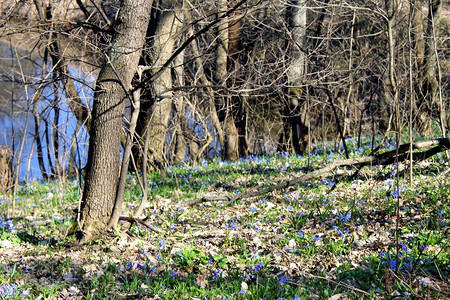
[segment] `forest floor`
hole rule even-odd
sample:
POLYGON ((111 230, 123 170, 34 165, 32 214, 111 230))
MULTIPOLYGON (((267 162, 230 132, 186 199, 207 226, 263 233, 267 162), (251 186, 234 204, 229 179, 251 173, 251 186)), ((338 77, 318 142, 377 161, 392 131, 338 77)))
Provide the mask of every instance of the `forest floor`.
MULTIPOLYGON (((444 152, 414 166, 410 180, 409 163, 363 167, 355 177, 355 170, 349 167, 335 169, 330 176, 316 178, 262 195, 232 202, 222 201, 204 201, 195 205, 187 205, 189 200, 242 193, 255 186, 269 186, 318 169, 342 158, 337 153, 334 142, 318 146, 309 156, 294 156, 281 153, 264 156, 253 156, 233 162, 215 160, 195 166, 169 167, 166 177, 153 173, 149 180, 149 203, 144 211, 146 222, 156 229, 151 230, 141 224, 133 224, 127 232, 128 222, 121 221, 121 230, 111 232, 87 245, 78 245, 68 233, 72 232, 81 185, 76 181, 35 182, 23 185, 16 200, 16 217, 6 219, 6 213, 12 206, 10 195, 0 195, 0 297, 4 299, 314 299, 362 299, 407 298, 444 299, 450 297, 450 253, 449 242, 450 198, 450 164, 444 152)), ((139 205, 142 195, 136 174, 129 174, 123 216, 130 216, 139 205)), ((357 148, 355 140, 347 140, 353 158, 370 153, 369 144, 357 148)), ((392 150, 392 145, 383 150, 392 150)))

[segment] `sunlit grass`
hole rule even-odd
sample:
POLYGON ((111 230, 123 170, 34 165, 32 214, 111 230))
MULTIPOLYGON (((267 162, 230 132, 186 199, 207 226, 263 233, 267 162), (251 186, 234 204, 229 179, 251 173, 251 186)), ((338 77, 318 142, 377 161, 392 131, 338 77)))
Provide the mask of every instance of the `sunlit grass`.
MULTIPOLYGON (((175 298, 240 299, 295 299, 315 297, 319 299, 342 293, 349 298, 382 298, 390 295, 411 296, 442 296, 445 291, 442 278, 449 277, 449 243, 448 239, 450 184, 448 176, 440 176, 441 172, 449 167, 443 156, 437 156, 415 167, 413 186, 409 184, 407 164, 400 165, 398 179, 396 166, 365 167, 354 177, 355 170, 342 168, 327 177, 318 178, 255 198, 243 199, 231 205, 220 201, 206 201, 192 207, 184 205, 188 200, 200 198, 208 194, 236 195, 254 187, 270 186, 277 181, 299 176, 344 156, 335 152, 336 142, 325 142, 325 153, 322 145, 316 145, 309 157, 277 153, 260 157, 252 156, 232 162, 217 160, 205 161, 195 166, 168 167, 166 178, 157 172, 149 175, 149 207, 144 211, 148 222, 162 230, 163 234, 156 234, 141 225, 134 224, 127 233, 120 230, 127 223, 120 223, 120 229, 81 247, 71 244, 74 238, 66 235, 77 217, 73 211, 78 208, 80 187, 76 181, 36 182, 21 186, 16 197, 16 218, 6 219, 12 205, 10 195, 0 195, 0 249, 18 254, 2 261, 4 267, 0 277, 0 293, 3 298, 22 298, 82 296, 87 299, 106 299, 137 295, 167 299, 175 298), (395 233, 398 202, 400 219, 399 232, 395 233)), ((123 215, 132 215, 142 197, 136 174, 128 174, 123 215)), ((365 140, 359 148, 355 140, 348 140, 351 157, 370 153, 371 141, 365 140)), ((391 140, 388 149, 394 147, 391 140)))

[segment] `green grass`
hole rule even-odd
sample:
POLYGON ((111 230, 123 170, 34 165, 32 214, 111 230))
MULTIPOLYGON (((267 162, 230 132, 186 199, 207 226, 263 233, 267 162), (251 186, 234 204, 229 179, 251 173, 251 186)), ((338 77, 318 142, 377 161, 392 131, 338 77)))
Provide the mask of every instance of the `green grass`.
MULTIPOLYGON (((355 170, 341 168, 326 178, 319 178, 254 198, 244 199, 232 204, 210 201, 191 207, 183 204, 190 199, 200 198, 209 193, 235 195, 256 186, 269 186, 281 178, 287 179, 309 172, 307 157, 278 153, 259 157, 252 156, 235 162, 209 161, 196 166, 170 167, 165 178, 158 173, 149 174, 149 206, 145 211, 148 221, 165 233, 157 234, 140 225, 133 225, 127 233, 120 230, 109 233, 86 246, 77 246, 69 234, 76 217, 80 188, 77 182, 64 181, 50 182, 35 182, 21 186, 16 199, 16 217, 7 222, 7 213, 13 206, 9 195, 0 195, 0 264, 0 296, 7 299, 74 297, 86 299, 106 299, 137 296, 166 299, 296 299, 314 297, 324 299, 341 293, 352 299, 378 299, 395 295, 417 297, 444 298, 449 296, 448 282, 450 255, 448 235, 450 207, 450 178, 441 173, 449 168, 449 162, 441 155, 415 166, 413 185, 409 184, 407 164, 400 164, 399 181, 394 166, 363 168, 356 178, 351 178, 355 170), (396 214, 399 202, 399 231, 396 232, 396 214)), ((142 197, 136 174, 128 174, 123 214, 131 215, 142 197)), ((325 143, 325 153, 322 145, 317 145, 309 160, 313 170, 342 156, 333 153, 334 143, 325 143)), ((352 157, 370 153, 370 141, 365 141, 360 149, 353 140, 348 145, 352 157)))

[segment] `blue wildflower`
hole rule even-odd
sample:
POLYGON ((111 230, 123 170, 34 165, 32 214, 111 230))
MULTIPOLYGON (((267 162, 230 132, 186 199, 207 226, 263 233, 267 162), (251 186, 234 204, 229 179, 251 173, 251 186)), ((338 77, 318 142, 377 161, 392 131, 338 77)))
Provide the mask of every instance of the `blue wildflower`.
POLYGON ((344 216, 341 212, 339 215, 339 220, 344 221, 342 222, 347 223, 351 217, 351 212, 347 212, 344 216))
POLYGON ((314 236, 313 239, 314 242, 317 242, 322 240, 322 238, 318 236, 314 236))
POLYGON ((258 263, 255 267, 255 271, 257 272, 261 271, 261 270, 265 265, 265 263, 263 262, 258 263))
POLYGON ((407 251, 407 247, 403 244, 399 244, 399 246, 400 246, 402 251, 406 252, 407 251))
POLYGON ((395 270, 397 265, 397 261, 395 260, 390 260, 389 263, 391 270, 395 270))
POLYGON ((11 285, 6 285, 0 286, 0 295, 2 298, 6 298, 8 296, 14 296, 18 294, 17 287, 16 283, 11 285))
POLYGON ((278 278, 278 282, 281 284, 283 284, 289 280, 290 278, 287 276, 283 277, 278 278))

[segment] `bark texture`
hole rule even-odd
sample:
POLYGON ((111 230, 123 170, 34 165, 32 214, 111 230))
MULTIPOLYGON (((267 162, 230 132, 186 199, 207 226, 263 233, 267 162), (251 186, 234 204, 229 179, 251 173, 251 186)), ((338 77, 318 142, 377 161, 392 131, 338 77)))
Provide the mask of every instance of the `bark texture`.
POLYGON ((288 86, 287 107, 286 112, 288 116, 288 122, 284 126, 291 126, 292 142, 295 152, 299 154, 303 153, 307 146, 307 128, 302 119, 302 102, 301 98, 304 92, 303 84, 306 64, 306 37, 307 15, 306 0, 298 0, 296 1, 288 1, 286 11, 286 20, 289 30, 289 35, 287 46, 291 61, 287 74, 288 86))
MULTIPOLYGON (((230 112, 230 104, 229 97, 226 95, 217 95, 215 98, 215 103, 220 123, 216 127, 221 127, 222 131, 218 131, 219 143, 223 150, 223 158, 228 159, 235 159, 238 155, 237 150, 238 152, 237 136, 234 136, 237 132, 232 116, 228 116, 230 112)), ((229 34, 229 18, 224 16, 228 8, 228 0, 221 0, 217 2, 219 11, 218 18, 223 20, 218 25, 216 59, 215 79, 216 83, 221 86, 226 87, 228 76, 228 52, 230 47, 229 34)))
POLYGON ((112 213, 116 196, 120 165, 120 145, 123 122, 123 116, 126 100, 130 95, 132 78, 136 71, 143 47, 145 43, 145 38, 150 16, 152 0, 123 0, 117 21, 114 30, 113 40, 104 66, 99 75, 94 96, 94 101, 90 134, 88 161, 79 221, 81 232, 81 242, 87 241, 106 230, 108 222, 112 213))
MULTIPOLYGON (((166 68, 152 83, 152 88, 155 98, 153 106, 151 110, 150 126, 148 127, 150 131, 150 139, 149 143, 152 156, 152 161, 159 165, 166 161, 164 153, 164 147, 168 129, 168 126, 172 110, 173 98, 173 91, 171 91, 173 85, 171 68, 166 68)), ((157 20, 157 25, 153 43, 153 59, 152 76, 156 72, 168 61, 174 50, 178 30, 181 24, 175 14, 175 10, 169 10, 161 11, 157 20)))
POLYGON ((1 145, 3 146, 0 146, 0 191, 8 189, 12 184, 12 164, 11 166, 12 158, 12 152, 9 146, 5 145, 1 145))
MULTIPOLYGON (((436 47, 437 47, 436 40, 438 25, 441 16, 442 6, 442 0, 430 0, 428 10, 428 21, 426 33, 426 37, 424 67, 422 74, 423 80, 423 86, 420 94, 422 103, 421 104, 425 105, 428 109, 430 117, 440 116, 439 117, 441 124, 442 136, 445 136, 446 131, 445 120, 446 117, 445 108, 441 100, 440 102, 438 93, 440 84, 438 73, 438 68, 439 60, 438 62, 436 47)), ((431 129, 431 123, 427 126, 431 129)), ((429 118, 430 123, 431 118, 429 118)))

